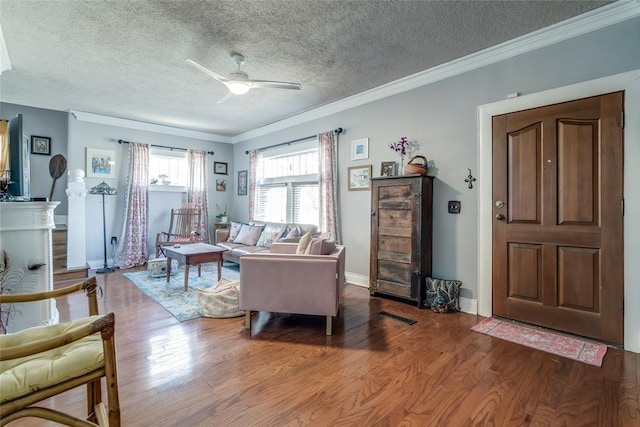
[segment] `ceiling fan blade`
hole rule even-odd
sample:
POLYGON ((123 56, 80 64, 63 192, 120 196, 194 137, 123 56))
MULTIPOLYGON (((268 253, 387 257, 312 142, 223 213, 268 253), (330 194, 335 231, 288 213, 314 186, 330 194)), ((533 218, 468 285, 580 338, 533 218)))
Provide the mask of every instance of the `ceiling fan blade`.
POLYGON ((199 70, 213 78, 223 83, 225 83, 229 81, 227 78, 215 72, 208 69, 194 61, 188 58, 185 62, 195 68, 199 70))
POLYGON ((228 93, 222 98, 218 101, 217 102, 218 104, 226 102, 229 99, 234 95, 230 92, 226 92, 228 93))
POLYGON ((248 80, 247 82, 251 84, 252 88, 269 88, 286 89, 301 90, 301 84, 297 83, 289 82, 267 81, 259 80, 248 80))

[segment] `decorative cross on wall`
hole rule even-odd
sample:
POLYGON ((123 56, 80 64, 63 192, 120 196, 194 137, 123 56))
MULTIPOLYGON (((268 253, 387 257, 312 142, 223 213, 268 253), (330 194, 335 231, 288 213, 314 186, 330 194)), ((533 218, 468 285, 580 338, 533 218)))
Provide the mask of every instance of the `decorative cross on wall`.
POLYGON ((475 180, 477 179, 473 177, 471 173, 471 169, 468 169, 469 173, 467 179, 466 177, 465 182, 469 184, 467 188, 472 189, 473 187, 473 182, 477 181, 475 180))

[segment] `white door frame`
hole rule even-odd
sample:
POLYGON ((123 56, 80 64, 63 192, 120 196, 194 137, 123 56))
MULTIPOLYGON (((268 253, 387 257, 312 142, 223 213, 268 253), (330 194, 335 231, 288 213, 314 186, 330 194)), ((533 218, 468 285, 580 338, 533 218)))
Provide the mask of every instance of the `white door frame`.
POLYGON ((625 206, 624 229, 624 296, 625 300, 624 331, 624 350, 640 353, 640 272, 640 233, 637 228, 640 223, 640 131, 640 70, 633 71, 514 98, 478 106, 478 192, 478 314, 488 317, 492 315, 492 121, 492 116, 623 90, 625 91, 624 103, 625 117, 624 142, 624 184, 625 206))

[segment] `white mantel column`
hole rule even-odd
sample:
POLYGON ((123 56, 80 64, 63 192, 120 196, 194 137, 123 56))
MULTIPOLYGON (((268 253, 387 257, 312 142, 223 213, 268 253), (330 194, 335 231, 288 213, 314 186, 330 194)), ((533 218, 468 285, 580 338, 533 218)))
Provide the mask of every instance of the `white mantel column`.
POLYGON ((67 269, 86 268, 86 231, 85 226, 86 222, 85 218, 86 214, 85 200, 87 192, 84 180, 84 171, 80 169, 71 169, 67 172, 68 178, 68 185, 66 191, 68 199, 67 234, 67 269))
MULTIPOLYGON (((11 274, 4 275, 3 292, 5 287, 15 286, 11 293, 28 293, 53 290, 53 266, 51 229, 55 228, 54 219, 54 210, 61 202, 0 202, 0 252, 5 251, 9 259, 9 267, 11 274), (26 268, 30 265, 39 263, 45 264, 40 269, 31 271, 26 268)), ((54 299, 47 301, 6 305, 3 305, 3 319, 8 332, 13 332, 34 326, 58 323, 58 314, 54 299), (12 312, 8 322, 5 315, 10 308, 12 312)))

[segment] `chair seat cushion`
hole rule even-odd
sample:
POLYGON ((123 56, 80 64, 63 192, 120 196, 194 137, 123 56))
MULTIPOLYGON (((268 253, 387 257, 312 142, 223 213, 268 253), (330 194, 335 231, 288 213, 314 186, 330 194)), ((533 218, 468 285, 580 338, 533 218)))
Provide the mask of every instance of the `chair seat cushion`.
MULTIPOLYGON (((64 346, 48 351, 11 360, 0 360, 0 402, 7 402, 41 389, 49 387, 91 372, 104 366, 103 344, 99 332, 64 346)), ((71 322, 49 326, 29 328, 12 334, 0 335, 0 349, 22 345, 63 334, 72 329, 95 321, 100 316, 91 316, 71 322)))

